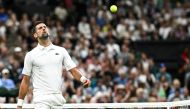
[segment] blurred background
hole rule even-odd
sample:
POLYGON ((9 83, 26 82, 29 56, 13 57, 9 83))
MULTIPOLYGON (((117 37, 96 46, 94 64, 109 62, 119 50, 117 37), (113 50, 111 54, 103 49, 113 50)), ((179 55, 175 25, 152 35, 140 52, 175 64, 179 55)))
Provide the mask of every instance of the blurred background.
MULTIPOLYGON (((62 92, 68 103, 104 103, 137 102, 147 102, 170 101, 185 100, 190 99, 189 91, 190 89, 190 0, 0 0, 0 103, 15 103, 18 95, 19 86, 22 78, 21 72, 23 67, 23 62, 25 54, 37 45, 37 43, 31 34, 32 21, 41 20, 46 22, 51 34, 51 38, 54 44, 65 47, 78 67, 87 77, 91 79, 92 83, 90 87, 85 90, 82 85, 71 77, 70 73, 63 69, 64 84, 62 92), (111 13, 108 8, 113 4, 117 5, 118 9, 117 13, 111 13)), ((25 100, 26 103, 32 103, 32 84, 25 100)))

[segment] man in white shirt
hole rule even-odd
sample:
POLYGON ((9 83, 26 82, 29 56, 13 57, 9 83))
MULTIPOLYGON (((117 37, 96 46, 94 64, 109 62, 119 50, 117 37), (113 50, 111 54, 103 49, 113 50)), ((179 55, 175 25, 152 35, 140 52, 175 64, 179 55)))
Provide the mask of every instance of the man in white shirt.
POLYGON ((90 84, 90 80, 83 76, 80 72, 76 67, 75 63, 72 60, 65 48, 54 45, 52 43, 49 37, 49 31, 46 25, 42 21, 38 21, 34 23, 33 31, 33 35, 38 42, 38 45, 32 50, 26 54, 25 58, 23 72, 22 70, 23 77, 20 88, 19 94, 19 98, 17 104, 17 109, 22 109, 23 101, 26 94, 27 93, 30 81, 30 77, 31 77, 33 86, 33 98, 35 109, 50 109, 54 106, 60 106, 64 104, 66 102, 61 92, 61 87, 63 82, 62 77, 62 68, 63 64, 66 69, 66 70, 70 71, 73 76, 76 80, 81 81, 84 87, 88 87, 90 84))

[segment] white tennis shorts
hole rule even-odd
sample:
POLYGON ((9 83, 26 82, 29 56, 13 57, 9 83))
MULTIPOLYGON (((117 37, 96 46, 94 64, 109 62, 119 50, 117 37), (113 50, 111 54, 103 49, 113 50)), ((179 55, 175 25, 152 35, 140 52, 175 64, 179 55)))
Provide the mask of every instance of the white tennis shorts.
POLYGON ((54 109, 51 107, 56 106, 64 106, 62 105, 66 103, 66 102, 65 98, 60 94, 49 94, 45 95, 42 95, 34 96, 33 103, 34 101, 34 108, 37 109, 54 109))

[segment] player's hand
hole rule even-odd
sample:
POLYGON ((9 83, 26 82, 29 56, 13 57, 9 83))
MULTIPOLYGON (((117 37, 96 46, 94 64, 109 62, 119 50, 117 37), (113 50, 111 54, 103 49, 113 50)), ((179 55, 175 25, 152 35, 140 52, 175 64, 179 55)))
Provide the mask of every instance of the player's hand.
POLYGON ((22 107, 21 106, 17 106, 17 109, 22 109, 22 107))
POLYGON ((91 81, 89 79, 85 79, 87 80, 83 83, 83 87, 87 88, 88 87, 90 86, 91 81))

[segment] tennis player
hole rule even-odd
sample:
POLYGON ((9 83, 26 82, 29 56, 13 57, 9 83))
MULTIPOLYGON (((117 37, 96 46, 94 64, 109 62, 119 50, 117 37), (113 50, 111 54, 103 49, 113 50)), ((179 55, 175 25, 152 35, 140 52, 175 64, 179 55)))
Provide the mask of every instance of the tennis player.
POLYGON ((90 84, 90 80, 85 77, 85 76, 81 75, 80 71, 77 69, 75 64, 68 53, 65 48, 54 45, 52 43, 49 37, 50 37, 49 31, 45 23, 41 21, 38 21, 34 23, 33 31, 33 35, 38 42, 38 45, 32 50, 26 54, 25 58, 23 72, 22 70, 23 78, 20 87, 18 100, 17 105, 17 109, 22 109, 23 103, 23 101, 27 93, 29 87, 30 79, 31 77, 33 88, 33 100, 35 109, 51 109, 53 105, 54 106, 62 106, 66 101, 62 95, 61 89, 63 81, 62 77, 62 73, 63 65, 66 69, 66 70, 70 71, 73 76, 76 80, 81 81, 84 87, 88 87, 90 84))

